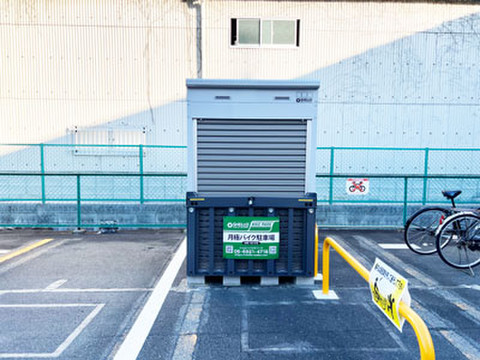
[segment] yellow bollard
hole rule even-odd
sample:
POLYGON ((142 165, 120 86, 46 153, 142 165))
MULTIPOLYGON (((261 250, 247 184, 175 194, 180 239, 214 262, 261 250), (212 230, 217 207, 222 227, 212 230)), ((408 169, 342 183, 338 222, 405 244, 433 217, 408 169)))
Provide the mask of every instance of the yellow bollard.
POLYGON ((404 317, 407 322, 411 325, 414 330, 417 337, 418 342, 421 356, 421 360, 435 360, 435 354, 433 342, 431 335, 426 325, 419 315, 415 312, 408 306, 402 301, 399 305, 399 314, 404 317))
POLYGON ((328 239, 330 238, 326 238, 323 244, 322 266, 322 272, 323 270, 322 277, 323 277, 322 282, 322 291, 324 295, 327 295, 329 291, 329 251, 330 245, 328 239))
MULTIPOLYGON (((407 322, 411 325, 415 332, 419 346, 421 358, 421 360, 435 360, 435 354, 433 342, 431 335, 426 325, 417 313, 402 301, 399 303, 399 314, 404 317, 407 322)), ((323 246, 323 254, 322 258, 323 268, 323 276, 322 293, 327 295, 329 291, 329 255, 330 246, 334 248, 340 256, 341 256, 369 283, 370 272, 360 263, 354 258, 341 246, 337 242, 331 238, 327 237, 324 241, 323 246)))

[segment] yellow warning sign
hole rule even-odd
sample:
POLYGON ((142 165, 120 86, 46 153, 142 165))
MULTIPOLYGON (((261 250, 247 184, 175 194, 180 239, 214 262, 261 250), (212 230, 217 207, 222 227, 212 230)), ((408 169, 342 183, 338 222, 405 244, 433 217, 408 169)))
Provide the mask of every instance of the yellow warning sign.
POLYGON ((404 301, 408 305, 410 305, 411 299, 408 290, 408 281, 394 270, 378 258, 377 257, 370 273, 369 283, 373 301, 382 311, 393 324, 401 331, 405 320, 402 316, 401 318, 398 311, 400 301, 404 301))

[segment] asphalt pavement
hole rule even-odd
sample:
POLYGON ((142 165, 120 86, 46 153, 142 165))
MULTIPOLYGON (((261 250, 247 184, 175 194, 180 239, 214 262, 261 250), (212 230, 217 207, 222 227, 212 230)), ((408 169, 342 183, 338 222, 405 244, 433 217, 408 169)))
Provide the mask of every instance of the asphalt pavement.
POLYGON ((103 234, 91 233, 81 234, 36 230, 0 231, 0 249, 10 250, 0 255, 0 358, 104 359, 111 358, 151 293, 154 286, 163 273, 184 235, 181 230, 155 231, 122 231, 116 234, 103 234), (3 257, 34 244, 44 239, 54 239, 46 244, 2 262, 3 257))
MULTIPOLYGON (((0 231, 0 358, 113 359, 137 326, 158 287, 164 280, 185 236, 182 230, 161 230, 121 231, 115 234, 79 234, 34 230, 0 231), (53 239, 43 245, 4 261, 5 256, 25 249, 43 239, 53 239)), ((321 282, 308 286, 288 284, 271 287, 248 285, 227 288, 217 284, 191 287, 187 285, 184 263, 174 274, 174 280, 158 313, 152 313, 151 323, 140 343, 138 359, 413 359, 419 359, 418 340, 409 324, 405 324, 402 333, 395 328, 373 303, 368 284, 332 249, 330 287, 338 296, 338 300, 318 300, 313 293, 321 288, 321 282)), ((480 359, 480 268, 476 276, 448 267, 437 255, 420 256, 403 247, 403 233, 395 231, 321 231, 320 240, 327 236, 333 237, 369 270, 378 257, 408 279, 413 308, 426 323, 432 336, 437 359, 480 359)))

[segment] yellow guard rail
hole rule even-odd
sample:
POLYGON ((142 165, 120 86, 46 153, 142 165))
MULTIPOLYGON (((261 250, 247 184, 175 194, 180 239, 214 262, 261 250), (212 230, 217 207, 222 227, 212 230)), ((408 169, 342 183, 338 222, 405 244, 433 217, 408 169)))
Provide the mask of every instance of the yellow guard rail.
MULTIPOLYGON (((406 321, 410 323, 416 334, 420 350, 421 360, 435 360, 435 353, 432 339, 429 330, 424 322, 417 313, 402 301, 399 305, 399 314, 404 317, 406 321)), ((329 252, 330 246, 332 247, 369 283, 370 272, 354 258, 341 246, 333 239, 329 237, 324 239, 323 248, 323 285, 322 290, 323 294, 327 295, 329 291, 329 252)))

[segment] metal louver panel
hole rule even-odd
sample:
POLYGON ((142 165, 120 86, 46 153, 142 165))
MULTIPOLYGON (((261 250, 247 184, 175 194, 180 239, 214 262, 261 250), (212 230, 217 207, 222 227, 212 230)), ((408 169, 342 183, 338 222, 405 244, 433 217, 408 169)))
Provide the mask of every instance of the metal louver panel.
POLYGON ((300 196, 305 193, 307 124, 306 120, 227 119, 198 119, 197 124, 197 192, 207 195, 223 195, 256 196, 261 195, 284 196, 300 196))
POLYGON ((300 202, 298 198, 289 196, 284 198, 268 196, 245 197, 237 196, 230 197, 216 196, 204 197, 195 192, 188 192, 186 204, 188 209, 187 214, 187 226, 188 232, 187 245, 188 249, 187 266, 187 275, 195 276, 313 276, 315 268, 315 212, 317 201, 316 194, 312 193, 304 194, 300 202), (223 229, 225 216, 250 217, 275 217, 280 219, 280 234, 279 255, 277 259, 262 260, 253 258, 249 259, 224 259, 223 229))
MULTIPOLYGON (((225 273, 227 260, 223 258, 223 217, 228 215, 228 208, 215 208, 213 211, 208 208, 198 210, 198 249, 196 265, 196 271, 201 274, 207 274, 212 275, 225 273), (210 227, 213 221, 213 240, 211 237, 210 227)), ((304 260, 305 238, 305 209, 279 209, 276 215, 280 218, 280 256, 275 262, 274 272, 278 275, 294 275, 303 274, 306 272, 304 260)), ((239 275, 267 274, 267 263, 263 260, 254 260, 252 263, 252 269, 249 269, 249 260, 235 260, 236 273, 239 275)), ((256 208, 252 216, 268 216, 268 208, 256 208)), ((248 208, 236 208, 236 216, 249 216, 249 212, 248 208)))

